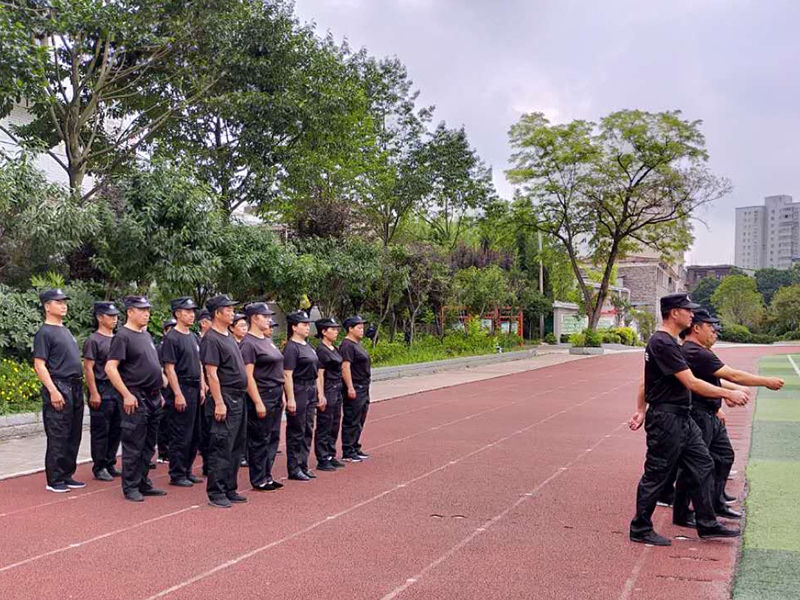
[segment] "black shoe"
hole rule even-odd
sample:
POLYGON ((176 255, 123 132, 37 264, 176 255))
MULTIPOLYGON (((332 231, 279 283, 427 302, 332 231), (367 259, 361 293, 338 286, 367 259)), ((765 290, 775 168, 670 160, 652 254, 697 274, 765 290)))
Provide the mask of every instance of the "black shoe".
POLYGON ((65 479, 65 483, 69 489, 80 489, 86 487, 86 485, 84 482, 78 481, 70 477, 70 478, 65 479))
POLYGON ((240 494, 237 493, 227 494, 227 498, 230 502, 235 503, 247 503, 248 499, 244 496, 240 494))
POLYGON ((284 487, 284 484, 281 483, 273 480, 272 482, 271 480, 271 484, 274 488, 276 490, 280 489, 284 487))
POLYGON ((143 494, 136 490, 134 490, 125 494, 125 500, 132 502, 144 502, 144 498, 143 494))
POLYGON ((367 459, 370 458, 370 455, 364 452, 358 450, 357 455, 362 461, 367 459))
POLYGON ((156 462, 150 461, 149 465, 149 469, 152 470, 157 468, 156 462))
POLYGON ((169 481, 169 485, 180 487, 193 487, 193 483, 187 478, 172 480, 169 481))
POLYGON ((323 462, 318 462, 317 466, 317 470, 320 471, 330 472, 334 472, 338 469, 329 461, 323 462))
POLYGON ((337 469, 345 467, 347 465, 343 462, 342 462, 335 458, 330 458, 329 463, 337 469))
POLYGON ((694 515, 690 515, 685 518, 679 519, 673 518, 673 524, 677 526, 695 529, 697 527, 697 523, 694 515))
POLYGON ((202 483, 204 480, 201 478, 196 476, 191 473, 187 474, 187 478, 191 483, 196 484, 202 483))
POLYGON ((109 482, 114 480, 113 476, 105 469, 101 469, 93 475, 96 480, 109 482))
POLYGON ((232 504, 230 500, 224 496, 220 498, 209 498, 208 503, 210 506, 220 508, 231 508, 232 504))
POLYGON ((168 464, 169 460, 167 456, 161 455, 159 455, 157 459, 157 463, 162 464, 168 464))
POLYGON ((51 484, 46 485, 46 490, 51 492, 58 493, 68 493, 71 491, 68 486, 64 483, 51 484))
POLYGON ((310 479, 304 472, 298 470, 294 473, 290 474, 287 478, 291 480, 302 481, 310 481, 311 477, 310 479))
POLYGON ((106 470, 112 477, 116 478, 121 476, 121 472, 117 470, 114 466, 110 466, 106 468, 106 470))
POLYGON ((740 536, 740 530, 736 529, 729 529, 718 523, 715 527, 702 531, 698 530, 698 534, 701 539, 735 538, 740 536))
POLYGON ((723 490, 722 497, 723 501, 727 504, 731 504, 736 502, 737 498, 733 496, 731 496, 725 492, 723 490))
POLYGON ((343 456, 343 461, 348 462, 358 463, 362 462, 362 460, 359 456, 354 454, 355 455, 349 455, 343 456))
POLYGON ((145 496, 163 496, 167 495, 167 491, 152 487, 140 489, 140 493, 145 496))
POLYGON ((252 489, 255 491, 265 492, 274 491, 277 489, 274 485, 274 482, 264 482, 264 483, 252 486, 252 489))
POLYGON ((653 531, 651 531, 644 534, 636 534, 630 533, 630 539, 632 542, 648 544, 655 546, 672 546, 672 541, 660 535, 653 531))
POLYGON ((302 472, 310 479, 314 479, 317 477, 316 476, 311 470, 306 468, 307 469, 302 469, 302 472))
POLYGON ((719 517, 723 517, 729 519, 740 519, 743 515, 739 512, 735 511, 731 509, 727 506, 723 506, 715 509, 715 514, 719 517))

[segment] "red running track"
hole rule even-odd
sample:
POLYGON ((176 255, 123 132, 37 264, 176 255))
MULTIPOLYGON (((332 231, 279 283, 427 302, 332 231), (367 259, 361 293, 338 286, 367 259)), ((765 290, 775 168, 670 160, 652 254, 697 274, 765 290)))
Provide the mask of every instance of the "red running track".
MULTIPOLYGON (((688 536, 665 550, 630 543, 626 535, 644 455, 644 434, 627 428, 642 367, 642 353, 600 357, 404 397, 372 406, 363 442, 373 458, 307 483, 289 482, 281 492, 248 492, 249 503, 226 511, 207 507, 203 485, 188 490, 168 487, 169 496, 131 505, 123 500, 118 483, 92 482, 83 490, 60 496, 45 492, 43 473, 0 482, 0 599, 52 598, 174 600, 289 598, 294 599, 497 599, 504 598, 623 599, 726 598, 738 547, 736 542, 700 542, 693 531, 673 527, 666 508, 656 511, 656 525, 661 534, 688 536)), ((741 492, 752 407, 730 415, 729 430, 737 451, 738 478, 728 489, 741 492)), ((752 369, 761 354, 789 352, 788 348, 725 349, 719 353, 733 366, 752 369)), ((89 465, 83 465, 77 476, 90 480, 89 465)), ((165 466, 158 466, 158 483, 166 483, 165 466)), ((246 472, 240 471, 241 486, 248 490, 246 472)), ((282 454, 275 472, 286 472, 282 454)))

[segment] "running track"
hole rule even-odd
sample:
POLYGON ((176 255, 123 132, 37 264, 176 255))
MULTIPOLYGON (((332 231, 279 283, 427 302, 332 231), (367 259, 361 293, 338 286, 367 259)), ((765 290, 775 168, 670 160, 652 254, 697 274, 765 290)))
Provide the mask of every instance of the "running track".
MULTIPOLYGON (((289 482, 281 492, 250 493, 244 469, 239 477, 250 503, 223 510, 207 507, 203 485, 187 490, 166 486, 169 495, 137 505, 123 501, 118 483, 90 482, 86 489, 61 496, 45 492, 43 473, 0 482, 0 597, 11 599, 73 598, 146 600, 293 599, 584 599, 727 598, 738 543, 700 542, 694 531, 673 527, 667 509, 656 510, 656 529, 667 536, 688 535, 666 550, 629 543, 627 532, 644 455, 644 434, 627 429, 642 364, 641 353, 604 356, 400 398, 372 406, 363 442, 372 459, 306 483, 289 482)), ((728 489, 740 493, 750 433, 751 407, 729 416, 729 430, 737 451, 737 479, 728 489)), ((721 350, 720 354, 731 366, 752 369, 759 355, 790 352, 786 347, 721 350)), ((156 483, 166 485, 165 466, 159 465, 156 483)), ((89 465, 82 465, 77 477, 90 481, 89 465)), ((281 454, 275 472, 285 474, 285 454, 281 454)))

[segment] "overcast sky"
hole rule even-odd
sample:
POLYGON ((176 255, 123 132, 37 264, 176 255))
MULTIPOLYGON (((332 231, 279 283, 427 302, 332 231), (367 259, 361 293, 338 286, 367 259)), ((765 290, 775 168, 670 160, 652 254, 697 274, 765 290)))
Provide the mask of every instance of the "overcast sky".
POLYGON ((702 214, 710 229, 698 223, 696 244, 686 256, 687 264, 732 263, 734 254, 734 207, 763 203, 765 195, 788 194, 800 201, 800 54, 800 2, 793 0, 602 0, 296 0, 296 12, 303 21, 315 21, 320 35, 330 30, 338 41, 346 38, 354 48, 366 47, 374 56, 396 55, 405 63, 425 105, 436 105, 435 121, 445 120, 450 127, 465 126, 471 141, 485 161, 493 166, 496 186, 505 198, 512 194, 503 174, 509 154, 507 131, 523 112, 540 111, 558 123, 578 118, 595 120, 616 109, 637 108, 652 111, 681 109, 686 119, 702 119, 713 171, 731 178, 735 191, 702 214))

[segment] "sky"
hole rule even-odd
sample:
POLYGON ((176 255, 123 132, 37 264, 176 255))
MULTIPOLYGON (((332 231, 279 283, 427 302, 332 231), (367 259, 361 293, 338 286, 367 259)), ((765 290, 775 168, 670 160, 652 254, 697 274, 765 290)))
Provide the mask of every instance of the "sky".
POLYGON ((338 42, 346 39, 355 50, 365 46, 374 57, 397 56, 405 64, 420 95, 420 106, 436 105, 434 123, 443 120, 451 127, 465 127, 472 144, 492 169, 499 194, 509 199, 513 190, 504 177, 509 155, 508 130, 524 112, 543 112, 552 122, 599 118, 618 109, 681 110, 686 119, 702 121, 713 172, 731 179, 734 192, 698 213, 704 222, 696 224, 696 242, 686 256, 686 264, 733 263, 735 207, 762 204, 766 195, 787 194, 800 201, 800 102, 800 3, 795 0, 602 0, 296 0, 296 13, 303 22, 315 22, 320 36, 330 31, 338 42))

